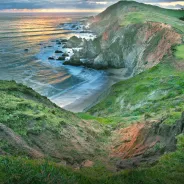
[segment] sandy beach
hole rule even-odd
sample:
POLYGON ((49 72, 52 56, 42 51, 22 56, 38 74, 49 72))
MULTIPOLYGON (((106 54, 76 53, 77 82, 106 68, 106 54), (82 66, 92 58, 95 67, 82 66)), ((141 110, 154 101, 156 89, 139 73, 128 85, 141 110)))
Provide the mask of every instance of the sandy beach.
POLYGON ((77 100, 74 102, 66 106, 62 107, 63 108, 65 109, 76 113, 81 112, 85 112, 92 107, 101 101, 108 95, 110 90, 110 86, 106 86, 106 88, 102 90, 99 90, 95 92, 90 96, 86 98, 86 97, 83 98, 79 100, 77 100))
POLYGON ((127 70, 123 68, 119 69, 108 69, 104 71, 107 73, 108 79, 108 84, 104 84, 103 88, 102 88, 99 90, 97 90, 90 95, 90 96, 79 99, 70 104, 63 107, 61 108, 63 108, 70 111, 77 113, 78 112, 85 112, 95 105, 100 102, 108 95, 110 91, 112 86, 118 82, 123 80, 127 80, 129 78, 125 77, 125 72, 126 74, 127 70))

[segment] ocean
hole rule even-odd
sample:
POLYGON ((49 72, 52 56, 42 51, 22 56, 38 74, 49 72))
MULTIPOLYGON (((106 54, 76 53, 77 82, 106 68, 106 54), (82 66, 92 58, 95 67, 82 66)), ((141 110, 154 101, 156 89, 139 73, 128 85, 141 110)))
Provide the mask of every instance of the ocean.
MULTIPOLYGON (((75 112, 82 111, 87 108, 88 104, 83 105, 79 108, 74 108, 72 104, 79 107, 85 100, 88 100, 95 95, 96 100, 98 96, 108 85, 108 75, 103 71, 96 70, 83 67, 67 66, 63 65, 63 62, 56 59, 60 55, 55 53, 56 50, 63 50, 62 45, 57 44, 57 39, 67 39, 75 35, 83 38, 90 36, 85 33, 81 33, 78 31, 70 29, 65 25, 66 29, 61 26, 65 23, 72 22, 78 22, 79 18, 89 16, 85 14, 59 14, 55 13, 53 14, 49 13, 45 14, 41 13, 27 14, 28 13, 14 14, 0 13, 0 80, 15 80, 16 82, 24 84, 32 88, 40 94, 48 97, 52 101, 61 107, 75 112), (49 60, 48 57, 53 57, 53 60, 49 60)), ((65 52, 72 52, 72 49, 68 50, 66 48, 65 52)))

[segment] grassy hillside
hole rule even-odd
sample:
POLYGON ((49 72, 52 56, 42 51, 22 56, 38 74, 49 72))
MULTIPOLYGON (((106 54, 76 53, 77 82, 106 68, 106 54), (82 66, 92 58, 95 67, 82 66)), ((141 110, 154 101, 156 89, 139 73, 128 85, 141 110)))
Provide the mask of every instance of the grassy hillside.
POLYGON ((126 26, 130 24, 135 24, 148 22, 148 21, 164 23, 170 25, 175 28, 176 28, 176 30, 180 32, 184 32, 184 29, 182 21, 175 17, 170 17, 166 14, 162 14, 158 13, 153 10, 153 13, 150 14, 150 12, 149 7, 147 11, 144 11, 130 12, 125 15, 125 16, 126 17, 121 20, 119 20, 119 24, 122 26, 126 26))
MULTIPOLYGON (((37 135, 50 129, 49 134, 53 134, 58 137, 51 142, 60 141, 66 143, 69 147, 62 147, 62 155, 66 156, 66 154, 76 160, 94 158, 86 151, 90 148, 102 148, 108 134, 100 124, 104 124, 113 125, 118 128, 128 126, 135 121, 139 121, 142 118, 152 119, 159 118, 166 112, 167 118, 164 123, 171 125, 180 118, 183 110, 182 98, 183 94, 183 73, 179 65, 183 60, 175 60, 174 63, 172 57, 154 68, 126 81, 121 82, 113 86, 111 93, 106 100, 90 110, 90 112, 95 113, 96 117, 84 113, 77 115, 93 124, 87 124, 88 128, 84 124, 80 124, 82 120, 74 114, 63 110, 59 108, 52 103, 29 88, 14 82, 1 81, 0 89, 1 101, 0 109, 1 123, 8 127, 30 146, 35 149, 34 143, 29 135, 30 131, 37 135), (73 126, 81 131, 77 138, 85 138, 88 143, 82 142, 81 152, 70 142, 71 138, 66 139, 62 137, 59 139, 59 132, 64 131, 67 125, 72 129, 67 129, 66 135, 71 135, 76 136, 71 126, 73 126), (59 127, 56 124, 62 120, 66 122, 65 126, 59 127), (139 106, 135 106, 144 100, 146 103, 139 106), (101 122, 99 125, 94 119, 101 122), (68 148, 72 145, 73 151, 68 148), (122 98, 125 98, 125 102, 123 102, 122 98), (88 139, 86 136, 85 131, 88 135, 88 139), (85 145, 87 149, 82 148, 85 145)), ((59 158, 53 159, 51 154, 46 160, 42 157, 36 160, 26 156, 25 152, 22 153, 22 147, 6 140, 6 135, 0 133, 1 142, 0 153, 4 155, 0 157, 0 183, 22 183, 27 184, 31 183, 35 184, 40 183, 62 183, 71 184, 75 183, 84 184, 102 184, 135 183, 152 184, 156 183, 171 184, 183 184, 184 162, 183 164, 184 140, 184 134, 178 135, 177 149, 175 152, 165 154, 155 166, 149 168, 142 166, 142 168, 125 170, 114 174, 107 170, 101 162, 97 162, 93 167, 76 170, 59 162, 59 158)), ((105 152, 98 149, 93 154, 98 156, 99 160, 107 156, 105 152), (100 152, 103 155, 99 156, 100 152)), ((48 133, 44 138, 50 146, 48 133)), ((36 150, 45 153, 41 148, 36 150)), ((38 135, 38 141, 42 141, 38 135)), ((1 133, 3 126, 0 126, 1 133)))
POLYGON ((112 13, 110 14, 114 15, 116 11, 115 10, 119 9, 117 8, 122 9, 123 7, 127 7, 127 6, 131 7, 136 8, 141 11, 141 10, 143 11, 152 10, 153 13, 154 11, 158 13, 159 13, 173 17, 174 17, 178 18, 183 17, 183 10, 180 10, 166 9, 156 6, 142 3, 139 3, 135 1, 123 1, 123 0, 109 7, 103 12, 98 15, 101 16, 105 16, 105 13, 112 13))
POLYGON ((6 183, 17 184, 15 183, 24 184, 36 184, 40 183, 45 184, 54 184, 58 183, 69 184, 77 183, 82 184, 123 184, 121 183, 128 184, 153 184, 157 183, 164 184, 182 184, 184 175, 184 162, 183 164, 184 156, 184 135, 180 135, 178 138, 178 148, 176 152, 165 155, 161 159, 157 165, 151 168, 147 169, 142 168, 142 169, 127 170, 120 173, 114 174, 108 174, 108 172, 98 167, 94 168, 85 169, 80 171, 73 171, 72 169, 60 166, 58 166, 54 163, 42 161, 38 161, 26 159, 18 158, 4 157, 0 157, 0 183, 6 183))
POLYGON ((0 81, 0 97, 1 101, 0 108, 0 153, 14 155, 14 156, 19 155, 28 156, 34 158, 49 158, 57 162, 63 162, 70 165, 80 165, 85 160, 94 158, 94 155, 98 154, 99 156, 103 153, 104 155, 103 147, 106 141, 106 133, 104 127, 95 122, 91 122, 83 121, 74 114, 58 107, 46 98, 33 91, 32 89, 20 84, 17 84, 13 81, 0 81), (99 150, 99 145, 101 146, 99 150))
POLYGON ((103 102, 100 103, 88 111, 100 117, 107 117, 108 122, 112 123, 116 122, 117 123, 130 121, 132 119, 139 120, 147 118, 158 119, 165 117, 165 123, 171 124, 175 118, 177 120, 181 113, 184 109, 183 96, 184 98, 184 76, 182 67, 184 60, 176 60, 173 58, 169 58, 164 61, 158 65, 149 70, 142 73, 128 80, 124 81, 118 83, 113 86, 110 93, 103 102))
POLYGON ((130 24, 143 23, 147 22, 148 21, 159 22, 168 24, 176 28, 181 31, 184 31, 183 29, 184 29, 182 25, 183 21, 178 18, 182 18, 184 14, 184 10, 178 10, 164 9, 156 6, 143 4, 144 3, 140 3, 133 1, 119 1, 119 2, 115 4, 108 8, 103 12, 96 17, 96 21, 99 22, 100 26, 102 26, 103 32, 109 25, 109 21, 114 22, 118 21, 120 26, 125 26, 130 24))
MULTIPOLYGON (((52 141, 62 145, 62 155, 71 162, 69 158, 72 158, 74 162, 94 158, 86 151, 90 148, 100 148, 92 153, 98 156, 97 160, 102 160, 107 156, 103 149, 103 145, 109 135, 105 127, 100 124, 114 125, 114 127, 125 127, 143 118, 159 118, 167 110, 170 114, 165 122, 170 125, 180 118, 183 107, 182 103, 183 85, 182 81, 183 75, 177 66, 183 61, 177 59, 174 63, 168 60, 163 63, 150 70, 143 73, 127 81, 121 82, 114 86, 110 95, 105 101, 91 109, 91 112, 98 112, 96 117, 83 113, 78 115, 78 117, 74 114, 59 108, 44 97, 41 96, 31 89, 24 86, 13 81, 1 81, 0 90, 1 102, 0 109, 1 121, 0 132, 1 130, 0 138, 1 142, 0 149, 0 183, 22 183, 27 184, 31 183, 35 184, 40 183, 62 183, 71 184, 75 183, 84 184, 102 184, 135 183, 152 184, 156 183, 179 184, 183 182, 183 171, 184 134, 178 136, 177 150, 173 153, 168 153, 163 156, 155 166, 146 168, 143 164, 142 168, 125 170, 114 174, 108 170, 102 162, 96 162, 95 165, 89 168, 82 167, 80 170, 76 170, 59 162, 60 158, 53 157, 53 153, 46 157, 40 157, 38 161, 31 158, 24 146, 20 147, 16 142, 9 139, 10 137, 5 137, 9 134, 8 130, 4 135, 2 124, 10 128, 14 132, 18 139, 22 139, 31 147, 44 155, 52 152, 39 148, 39 150, 30 137, 30 131, 37 136, 37 145, 44 138, 49 146, 54 147, 50 143, 48 134, 41 139, 38 135, 49 131, 49 135, 53 134, 58 137, 52 141), (72 128, 74 126, 76 132, 79 128, 80 132, 77 138, 84 139, 89 143, 81 142, 80 152, 74 145, 72 145, 71 138, 66 139, 59 136, 62 131, 66 129, 66 125, 70 127, 65 134, 77 137, 72 128), (126 98, 126 101, 130 103, 129 108, 135 105, 144 99, 148 103, 136 109, 131 110, 127 108, 127 104, 121 107, 117 104, 122 96, 126 98), (152 99, 148 98, 149 94, 157 89, 162 92, 166 90, 169 93, 160 93, 152 99), (81 125, 81 117, 88 123, 86 128, 85 123, 81 125), (61 127, 56 124, 61 121, 66 123, 61 127), (73 146, 73 152, 69 149, 71 145, 73 146), (69 146, 63 147, 62 142, 69 146)), ((43 146, 48 147, 45 143, 43 146)))
POLYGON ((153 6, 129 1, 123 1, 115 4, 93 19, 92 27, 100 34, 97 39, 84 44, 84 55, 95 55, 97 64, 106 61, 110 63, 119 60, 119 62, 126 61, 121 66, 133 70, 137 67, 137 73, 141 73, 127 80, 122 81, 112 86, 110 93, 103 101, 93 107, 86 113, 75 114, 59 108, 45 97, 41 96, 30 88, 12 81, 0 81, 0 180, 1 184, 57 184, 123 184, 183 184, 184 172, 184 77, 184 46, 182 42, 182 38, 184 31, 184 22, 178 18, 183 17, 183 11, 177 10, 168 10, 153 6), (115 172, 121 168, 123 171, 115 172), (96 50, 100 53, 97 57, 96 50))

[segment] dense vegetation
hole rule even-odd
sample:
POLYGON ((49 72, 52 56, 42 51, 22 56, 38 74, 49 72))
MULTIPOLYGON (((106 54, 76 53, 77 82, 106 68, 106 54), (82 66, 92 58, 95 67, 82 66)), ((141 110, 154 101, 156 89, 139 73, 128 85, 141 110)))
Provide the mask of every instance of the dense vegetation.
POLYGON ((78 171, 73 171, 72 169, 63 167, 47 161, 37 161, 28 159, 7 157, 0 157, 0 183, 4 183, 15 184, 17 183, 22 184, 40 184, 38 183, 47 184, 51 183, 56 184, 56 183, 71 184, 75 183, 84 184, 123 184, 121 183, 128 184, 132 183, 137 184, 158 184, 156 183, 165 184, 183 184, 184 170, 184 135, 180 135, 178 138, 178 148, 176 152, 165 155, 162 157, 157 165, 151 168, 147 169, 142 168, 134 170, 127 170, 120 173, 114 174, 110 174, 102 168, 98 167, 90 168, 78 171))
POLYGON ((63 110, 61 115, 60 111, 62 110, 52 103, 45 97, 40 96, 39 94, 35 92, 30 88, 25 87, 25 86, 20 84, 16 84, 14 80, 9 82, 5 81, 0 81, 0 97, 1 101, 0 112, 0 122, 6 125, 10 128, 13 128, 14 131, 20 135, 26 136, 29 130, 30 131, 42 133, 40 132, 47 128, 52 129, 56 132, 58 131, 58 127, 64 122, 68 121, 68 113, 63 110), (32 122, 30 125, 30 120, 32 122))
MULTIPOLYGON (((104 101, 90 110, 91 113, 98 112, 98 118, 81 112, 78 116, 88 120, 94 119, 104 124, 118 125, 125 126, 143 118, 158 118, 164 114, 168 116, 165 123, 172 124, 180 117, 183 110, 183 80, 184 76, 182 70, 180 71, 177 67, 181 60, 174 60, 170 58, 157 66, 133 78, 114 85, 110 94, 104 101), (146 102, 136 108, 129 109, 144 100, 146 102), (121 97, 125 98, 124 103, 119 103, 121 97), (130 104, 128 109, 125 103, 130 104), (158 93, 152 93, 156 90, 158 93), (125 124, 119 122, 127 122, 125 124)), ((110 173, 102 164, 96 164, 91 168, 83 168, 79 171, 75 171, 71 168, 62 166, 48 160, 33 160, 27 157, 22 157, 0 156, 0 183, 18 183, 27 184, 31 183, 35 184, 40 183, 64 183, 69 184, 78 183, 83 184, 102 183, 106 184, 131 183, 153 184, 157 183, 168 184, 182 184, 184 175, 184 135, 178 136, 177 150, 173 153, 169 153, 163 156, 157 164, 151 168, 143 168, 122 171, 122 172, 115 174, 110 173)), ((38 123, 41 118, 39 118, 33 114, 33 110, 38 110, 43 113, 46 112, 45 116, 49 118, 49 112, 56 112, 52 118, 58 118, 57 110, 61 117, 65 116, 70 117, 61 110, 45 98, 40 96, 31 89, 19 84, 12 82, 1 81, 1 88, 0 92, 2 101, 1 110, 1 122, 11 127, 15 126, 15 131, 21 135, 25 136, 27 130, 25 124, 20 123, 18 127, 15 122, 26 122, 26 118, 31 116, 32 119, 38 118, 38 123), (13 122, 14 117, 20 118, 13 122)), ((48 122, 54 123, 50 118, 48 122)))
POLYGON ((83 160, 88 159, 96 154, 100 155, 100 154, 104 153, 102 148, 105 143, 106 135, 107 134, 104 128, 97 122, 93 122, 93 126, 88 122, 82 120, 73 113, 60 108, 48 100, 47 98, 40 95, 33 90, 21 84, 18 84, 14 81, 0 81, 0 97, 1 101, 0 108, 0 153, 2 152, 7 154, 11 154, 15 156, 22 155, 37 158, 48 158, 57 162, 62 160, 72 164, 79 163, 83 160), (99 145, 101 145, 101 149, 99 149, 99 145))
POLYGON ((180 45, 176 47, 176 49, 175 56, 179 59, 184 59, 184 45, 180 45))
POLYGON ((102 102, 91 109, 89 113, 97 115, 100 117, 107 117, 110 122, 114 123, 114 121, 117 123, 122 121, 126 121, 130 119, 134 119, 137 120, 145 117, 145 116, 156 119, 165 116, 167 117, 164 123, 169 123, 173 122, 180 117, 181 113, 184 109, 183 96, 184 98, 184 76, 183 71, 179 68, 180 61, 173 62, 173 59, 167 59, 151 69, 140 74, 128 80, 120 82, 113 86, 110 93, 106 99, 102 102), (170 119, 172 116, 172 120, 170 119))
MULTIPOLYGON (((181 119, 181 115, 184 110, 184 44, 172 46, 172 54, 167 55, 158 65, 131 78, 120 82, 112 86, 110 93, 103 101, 92 108, 86 113, 80 113, 76 114, 63 110, 31 89, 13 81, 0 81, 0 100, 1 98, 0 110, 0 183, 5 184, 61 184, 125 184, 183 184, 184 179, 184 134, 177 135, 177 149, 171 153, 166 153, 160 158, 158 162, 151 166, 143 165, 141 167, 129 169, 114 173, 110 171, 109 165, 105 161, 108 154, 105 149, 113 131, 122 128, 132 125, 138 122, 145 122, 153 120, 162 120, 163 125, 167 124, 169 127, 176 126, 176 121, 181 119), (91 158, 95 164, 88 168, 81 166, 81 162, 91 158), (37 159, 32 155, 30 155, 30 150, 36 153, 40 152, 41 156, 37 159)), ((184 11, 166 10, 148 5, 140 4, 133 2, 121 2, 107 9, 106 13, 111 13, 112 17, 116 17, 112 8, 117 8, 122 3, 131 5, 131 8, 139 6, 139 12, 127 12, 123 20, 119 19, 119 25, 123 26, 140 23, 148 21, 161 22, 168 24, 175 28, 183 36, 184 29, 180 19, 184 11), (150 11, 154 12, 152 15, 150 11)), ((102 23, 106 25, 107 21, 102 23)), ((159 39, 157 36, 155 42, 159 39)))

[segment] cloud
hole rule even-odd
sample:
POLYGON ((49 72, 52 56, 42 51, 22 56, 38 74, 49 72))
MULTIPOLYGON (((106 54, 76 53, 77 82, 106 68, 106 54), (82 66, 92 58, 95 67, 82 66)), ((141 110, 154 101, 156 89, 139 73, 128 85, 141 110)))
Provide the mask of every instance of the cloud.
POLYGON ((0 0, 0 9, 14 9, 14 8, 18 9, 22 9, 27 8, 25 9, 42 8, 75 8, 84 9, 88 8, 90 9, 103 8, 110 4, 117 2, 116 0, 112 1, 106 1, 100 0, 102 1, 96 0, 97 1, 91 0, 39 0, 41 1, 35 0, 0 0))
MULTIPOLYGON (((0 0, 0 10, 7 9, 52 9, 56 8, 65 9, 103 9, 118 1, 119 0, 39 0, 0 0)), ((170 0, 138 0, 136 1, 147 3, 152 3, 158 5, 162 5, 160 4, 166 3, 166 5, 164 6, 177 7, 183 7, 182 3, 180 2, 184 2, 184 1, 170 0)))

